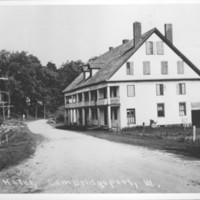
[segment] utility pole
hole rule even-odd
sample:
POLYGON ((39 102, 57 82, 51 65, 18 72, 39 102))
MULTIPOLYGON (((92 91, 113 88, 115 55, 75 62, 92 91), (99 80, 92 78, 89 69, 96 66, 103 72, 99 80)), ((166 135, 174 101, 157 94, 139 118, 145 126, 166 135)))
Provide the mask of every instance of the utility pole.
MULTIPOLYGON (((5 122, 6 118, 5 115, 5 103, 3 99, 1 97, 1 102, 0 103, 2 103, 3 115, 3 119, 5 122)), ((8 78, 6 77, 0 77, 0 80, 3 80, 8 81, 8 78)), ((8 106, 6 106, 7 109, 8 107, 8 112, 10 117, 10 104, 8 106)), ((5 91, 0 91, 1 95, 2 93, 6 93, 8 96, 9 93, 5 91)), ((9 100, 9 97, 8 98, 9 100)), ((9 102, 10 103, 10 100, 9 102)))
POLYGON ((46 107, 44 103, 44 120, 46 117, 46 107))
POLYGON ((35 107, 36 110, 35 111, 35 119, 37 119, 37 104, 35 107))
POLYGON ((2 106, 3 110, 3 120, 5 123, 5 110, 4 101, 3 103, 3 108, 2 106))

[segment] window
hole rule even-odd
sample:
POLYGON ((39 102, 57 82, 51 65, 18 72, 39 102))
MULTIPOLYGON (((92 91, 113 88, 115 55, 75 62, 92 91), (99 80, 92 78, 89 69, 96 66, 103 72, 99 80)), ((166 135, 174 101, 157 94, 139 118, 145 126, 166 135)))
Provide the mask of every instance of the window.
POLYGON ((69 104, 70 102, 70 97, 67 96, 66 99, 66 104, 69 104))
POLYGON ((127 109, 127 123, 130 124, 135 124, 136 123, 135 114, 135 109, 127 109))
POLYGON ((73 103, 73 100, 71 95, 69 98, 69 103, 73 103))
POLYGON ((182 116, 186 116, 186 103, 185 102, 181 102, 180 104, 179 102, 179 115, 182 116))
POLYGON ((133 62, 127 62, 126 65, 126 71, 127 75, 133 75, 133 62))
POLYGON ((135 86, 133 85, 128 85, 127 88, 127 96, 130 97, 134 97, 135 95, 135 86))
POLYGON ((153 55, 153 42, 151 41, 147 41, 146 44, 146 54, 149 55, 153 55))
POLYGON ((118 107, 111 107, 111 119, 113 120, 117 120, 118 118, 118 107))
POLYGON ((120 87, 116 86, 112 86, 114 87, 110 87, 110 96, 111 98, 119 96, 118 95, 118 88, 120 87))
POLYGON ((84 92, 84 100, 85 102, 89 101, 89 93, 88 92, 84 92))
POLYGON ((158 104, 157 105, 157 113, 158 117, 165 117, 165 112, 164 103, 160 103, 158 104))
POLYGON ((79 103, 80 102, 82 101, 82 93, 79 93, 78 96, 79 103))
POLYGON ((157 43, 156 41, 157 49, 157 54, 160 55, 164 55, 164 46, 162 41, 158 41, 157 43))
POLYGON ((177 86, 177 94, 182 95, 186 94, 186 88, 185 83, 179 83, 177 86))
POLYGON ((157 96, 165 95, 164 94, 164 85, 162 84, 157 84, 156 87, 156 92, 157 96))
POLYGON ((148 61, 144 61, 143 64, 143 74, 146 75, 150 75, 150 62, 148 61))
POLYGON ((182 61, 177 61, 177 73, 180 74, 184 74, 184 62, 182 61))
POLYGON ((97 90, 93 90, 92 92, 91 90, 91 101, 96 101, 97 99, 97 90))
POLYGON ((77 102, 76 95, 73 95, 72 98, 73 98, 72 102, 75 103, 77 102))
POLYGON ((106 99, 107 97, 107 88, 106 87, 104 88, 99 89, 99 99, 106 99))
POLYGON ((162 61, 161 64, 161 74, 165 75, 168 74, 168 62, 166 61, 162 61))
POLYGON ((103 91, 103 98, 106 99, 107 97, 107 88, 104 88, 103 91))

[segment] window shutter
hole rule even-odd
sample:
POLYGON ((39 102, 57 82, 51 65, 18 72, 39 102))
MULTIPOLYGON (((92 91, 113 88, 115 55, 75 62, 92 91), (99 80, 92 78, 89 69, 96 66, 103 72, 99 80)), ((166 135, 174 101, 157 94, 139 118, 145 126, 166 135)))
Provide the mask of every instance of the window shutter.
POLYGON ((155 44, 157 44, 157 54, 159 55, 163 55, 164 53, 164 46, 162 41, 159 41, 155 44))
POLYGON ((180 93, 179 84, 176 85, 176 89, 178 96, 180 93))
POLYGON ((134 68, 133 62, 130 62, 130 74, 133 75, 134 73, 134 69, 133 66, 134 68))
POLYGON ((134 85, 128 85, 127 88, 127 95, 128 97, 132 97, 135 96, 135 90, 134 85))
POLYGON ((146 72, 146 62, 143 62, 143 73, 145 76, 146 72))
POLYGON ((159 95, 160 95, 160 88, 158 83, 156 86, 156 94, 159 95))
POLYGON ((150 62, 147 62, 147 74, 150 74, 150 62))
POLYGON ((161 60, 161 74, 165 73, 164 72, 163 60, 162 62, 161 60))
POLYGON ((146 54, 149 55, 153 55, 154 53, 153 48, 154 50, 153 43, 152 41, 147 41, 146 44, 146 54))
POLYGON ((146 54, 149 55, 150 53, 150 43, 148 42, 146 42, 146 54))
POLYGON ((168 74, 168 62, 166 61, 161 61, 161 74, 168 74))
POLYGON ((182 85, 182 94, 186 94, 186 88, 184 82, 182 85))
POLYGON ((164 88, 163 84, 160 84, 160 95, 164 95, 164 88))
POLYGON ((143 64, 143 74, 145 75, 149 75, 150 73, 150 62, 148 61, 144 61, 143 64))
POLYGON ((152 44, 153 50, 153 55, 156 55, 156 43, 155 42, 151 42, 154 44, 152 44))
POLYGON ((126 65, 126 74, 129 75, 130 73, 130 62, 127 62, 126 65))

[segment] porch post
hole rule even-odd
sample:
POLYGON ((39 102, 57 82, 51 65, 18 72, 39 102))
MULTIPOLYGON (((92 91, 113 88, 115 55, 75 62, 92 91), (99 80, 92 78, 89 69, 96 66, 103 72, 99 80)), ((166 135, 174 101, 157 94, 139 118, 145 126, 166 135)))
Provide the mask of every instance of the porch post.
POLYGON ((97 111, 98 123, 99 128, 101 126, 101 122, 100 111, 100 107, 97 107, 97 111))
POLYGON ((68 122, 67 120, 68 125, 70 125, 70 121, 71 117, 70 112, 70 108, 68 111, 68 122))
POLYGON ((72 116, 72 121, 71 121, 73 125, 74 123, 74 109, 71 110, 72 116))
POLYGON ((112 126, 111 123, 111 109, 110 102, 111 104, 110 99, 110 86, 107 86, 107 93, 108 107, 107 106, 108 112, 108 126, 109 130, 110 130, 112 126))
POLYGON ((76 109, 77 115, 76 113, 77 119, 77 124, 79 127, 80 123, 80 119, 79 121, 80 116, 79 113, 79 109, 76 109))
POLYGON ((107 108, 108 110, 108 127, 110 131, 111 128, 111 106, 109 104, 107 108))
POLYGON ((68 122, 69 120, 69 126, 72 122, 72 113, 70 108, 69 110, 69 117, 68 122))
POLYGON ((107 86, 107 98, 109 101, 110 97, 110 88, 111 87, 107 86))
POLYGON ((67 109, 65 107, 64 112, 64 122, 66 125, 67 113, 67 109))
POLYGON ((85 126, 85 108, 82 108, 82 125, 85 126))
POLYGON ((89 112, 88 110, 89 114, 88 112, 89 117, 88 115, 89 121, 89 125, 92 125, 91 121, 92 121, 91 108, 90 106, 89 108, 89 112))

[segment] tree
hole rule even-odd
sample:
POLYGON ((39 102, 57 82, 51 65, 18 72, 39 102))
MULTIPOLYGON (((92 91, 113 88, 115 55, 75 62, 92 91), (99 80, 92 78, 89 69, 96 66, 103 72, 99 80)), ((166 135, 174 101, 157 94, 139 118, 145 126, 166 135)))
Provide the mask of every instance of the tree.
POLYGON ((9 94, 8 100, 13 106, 14 104, 13 112, 21 115, 25 113, 29 114, 36 117, 39 116, 37 115, 46 117, 46 113, 55 113, 59 106, 64 105, 64 101, 62 90, 66 87, 81 73, 83 62, 79 60, 80 61, 68 61, 65 63, 58 69, 54 63, 48 62, 46 66, 42 66, 38 58, 24 51, 20 52, 10 52, 3 49, 0 53, 0 76, 8 77, 7 84, 0 84, 0 91, 2 86, 9 94))
POLYGON ((49 70, 52 71, 56 72, 57 70, 56 65, 54 63, 50 62, 48 62, 47 65, 46 65, 49 70))

